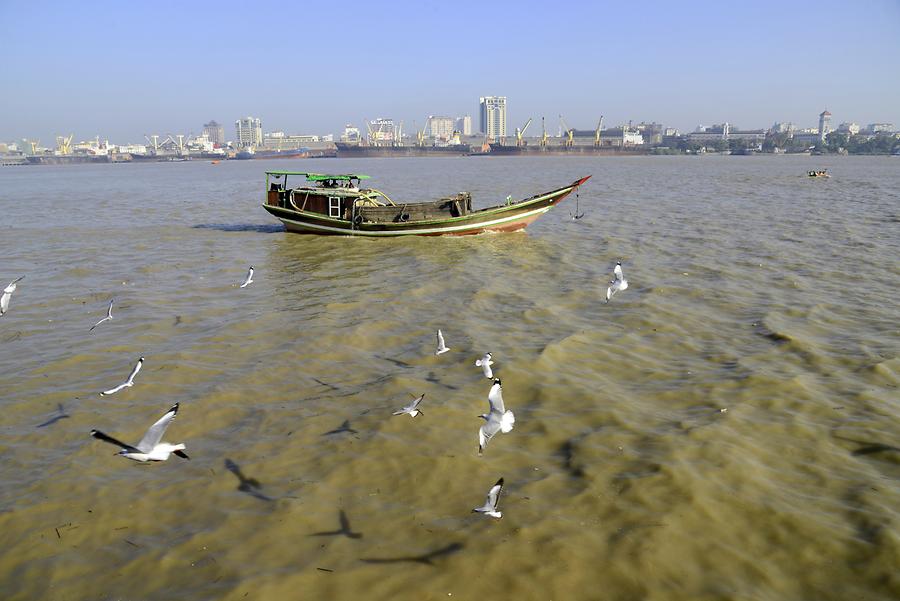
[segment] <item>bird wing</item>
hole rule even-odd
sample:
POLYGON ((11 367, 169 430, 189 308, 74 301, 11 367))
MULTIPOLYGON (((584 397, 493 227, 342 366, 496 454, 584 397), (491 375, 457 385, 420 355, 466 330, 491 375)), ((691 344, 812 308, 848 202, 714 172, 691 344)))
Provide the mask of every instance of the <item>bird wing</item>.
POLYGON ((438 349, 442 349, 445 348, 445 343, 444 338, 440 329, 437 332, 437 341, 438 349))
POLYGON ((106 320, 107 319, 112 319, 112 308, 114 300, 115 299, 111 299, 109 302, 107 316, 106 320))
POLYGON ((128 387, 128 383, 126 382, 115 387, 111 389, 104 391, 100 393, 101 396, 112 395, 126 387, 128 387))
POLYGON ((0 315, 3 315, 8 310, 11 293, 4 291, 0 299, 0 315))
POLYGON ((624 278, 622 269, 620 264, 617 264, 614 269, 615 281, 619 282, 623 280, 624 278))
POLYGON ((170 423, 177 413, 179 405, 177 402, 156 422, 151 426, 137 445, 137 447, 141 452, 148 453, 152 451, 160 441, 170 423))
POLYGON ((243 283, 242 283, 240 287, 244 287, 248 285, 252 280, 253 270, 252 266, 248 271, 248 272, 243 283))
POLYGON ((91 433, 92 436, 98 439, 118 446, 125 450, 132 452, 142 452, 141 450, 130 445, 124 443, 100 431, 96 430, 92 430, 91 433))
POLYGON ((491 362, 483 362, 482 365, 483 372, 486 378, 492 379, 493 375, 491 367, 491 362))
POLYGON ((494 486, 490 490, 487 497, 486 505, 491 507, 492 510, 496 510, 498 503, 500 494, 504 483, 504 479, 500 478, 494 486))
POLYGON ((492 414, 486 423, 481 426, 479 430, 479 452, 480 454, 496 433, 501 429, 500 419, 494 419, 492 414))
POLYGON ((26 276, 22 276, 10 282, 10 284, 3 291, 10 294, 16 290, 17 284, 18 282, 22 280, 26 276))
POLYGON ((144 359, 140 358, 134 367, 129 376, 126 382, 129 384, 133 384, 133 381, 135 377, 140 370, 144 359))
POLYGON ((501 416, 505 411, 504 402, 502 396, 502 385, 494 383, 490 391, 488 397, 491 413, 497 413, 501 416))
POLYGON ((409 409, 411 410, 417 408, 423 399, 425 395, 425 393, 423 393, 423 394, 416 398, 408 408, 409 409))

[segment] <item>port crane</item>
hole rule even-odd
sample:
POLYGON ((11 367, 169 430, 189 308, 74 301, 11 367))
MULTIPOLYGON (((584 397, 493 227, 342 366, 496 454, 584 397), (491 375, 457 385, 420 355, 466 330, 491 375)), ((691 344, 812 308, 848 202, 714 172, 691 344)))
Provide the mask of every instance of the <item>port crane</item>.
POLYGON ((144 136, 147 141, 151 146, 153 150, 154 154, 158 154, 159 148, 159 135, 154 134, 150 136, 144 135, 144 136))
POLYGON ((540 143, 540 147, 546 147, 548 142, 549 137, 546 131, 545 124, 545 120, 542 115, 542 133, 540 143))
POLYGON ((71 134, 67 137, 61 136, 56 136, 57 152, 60 155, 67 155, 71 154, 71 143, 73 138, 73 134, 71 134))
POLYGON ((525 145, 523 139, 523 137, 530 124, 532 123, 532 118, 529 118, 522 129, 516 128, 516 146, 520 147, 525 145))
POLYGON ((26 144, 30 146, 30 154, 33 155, 38 154, 36 153, 36 149, 40 144, 40 140, 32 141, 34 140, 23 140, 26 144))
POLYGON ((564 142, 564 147, 572 147, 574 144, 574 134, 575 130, 569 127, 565 121, 562 115, 560 113, 559 117, 561 126, 566 135, 564 142))
POLYGON ((603 121, 603 115, 601 115, 598 124, 595 134, 594 146, 598 147, 601 146, 601 132, 603 121))

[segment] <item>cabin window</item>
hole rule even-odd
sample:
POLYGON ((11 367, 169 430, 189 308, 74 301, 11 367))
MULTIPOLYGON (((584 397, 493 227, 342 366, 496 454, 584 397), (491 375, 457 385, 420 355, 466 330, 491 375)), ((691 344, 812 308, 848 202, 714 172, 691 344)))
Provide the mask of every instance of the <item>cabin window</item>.
POLYGON ((341 201, 340 197, 329 197, 329 216, 335 218, 341 218, 341 201))

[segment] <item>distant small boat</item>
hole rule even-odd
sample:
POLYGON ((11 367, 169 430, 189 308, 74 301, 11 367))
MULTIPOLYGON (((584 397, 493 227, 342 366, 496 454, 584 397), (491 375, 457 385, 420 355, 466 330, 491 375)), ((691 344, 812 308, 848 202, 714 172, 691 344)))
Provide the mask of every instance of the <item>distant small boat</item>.
POLYGON ((220 163, 220 161, 218 160, 215 160, 211 161, 212 166, 213 165, 216 165, 220 163))
POLYGON ((284 171, 266 171, 265 210, 283 222, 288 231, 307 234, 383 237, 411 235, 470 235, 489 231, 508 232, 521 230, 548 211, 583 184, 590 176, 584 177, 556 189, 519 200, 508 197, 504 203, 478 210, 472 208, 472 196, 465 192, 433 201, 417 202, 395 202, 380 190, 360 188, 360 181, 370 178, 359 174, 324 174, 284 171), (304 176, 307 184, 291 188, 286 180, 304 176))
POLYGON ((827 172, 827 170, 811 170, 807 172, 808 177, 830 178, 830 176, 827 172))

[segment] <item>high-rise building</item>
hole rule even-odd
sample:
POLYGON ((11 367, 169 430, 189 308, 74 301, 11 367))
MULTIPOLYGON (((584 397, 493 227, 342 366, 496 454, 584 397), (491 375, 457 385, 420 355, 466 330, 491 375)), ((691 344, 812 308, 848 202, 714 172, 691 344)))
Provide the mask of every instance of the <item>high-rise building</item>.
POLYGON ((832 131, 831 122, 831 113, 826 110, 819 115, 819 137, 821 141, 825 140, 826 135, 832 131))
POLYGON ((464 115, 466 116, 457 117, 456 122, 456 130, 460 132, 464 136, 472 136, 472 120, 470 115, 464 115))
POLYGON ((430 135, 437 140, 448 141, 452 135, 455 124, 454 118, 446 116, 435 116, 433 115, 428 117, 427 122, 427 128, 430 135))
POLYGON ((224 127, 212 119, 211 121, 203 126, 203 131, 211 143, 216 147, 224 145, 225 143, 224 127))
POLYGON ((507 112, 506 101, 506 97, 501 97, 489 96, 480 98, 480 123, 481 133, 485 134, 490 140, 498 141, 502 138, 506 137, 506 118, 507 112))
POLYGON ((238 147, 252 147, 261 146, 263 142, 263 137, 261 123, 261 119, 248 116, 235 122, 238 147))

